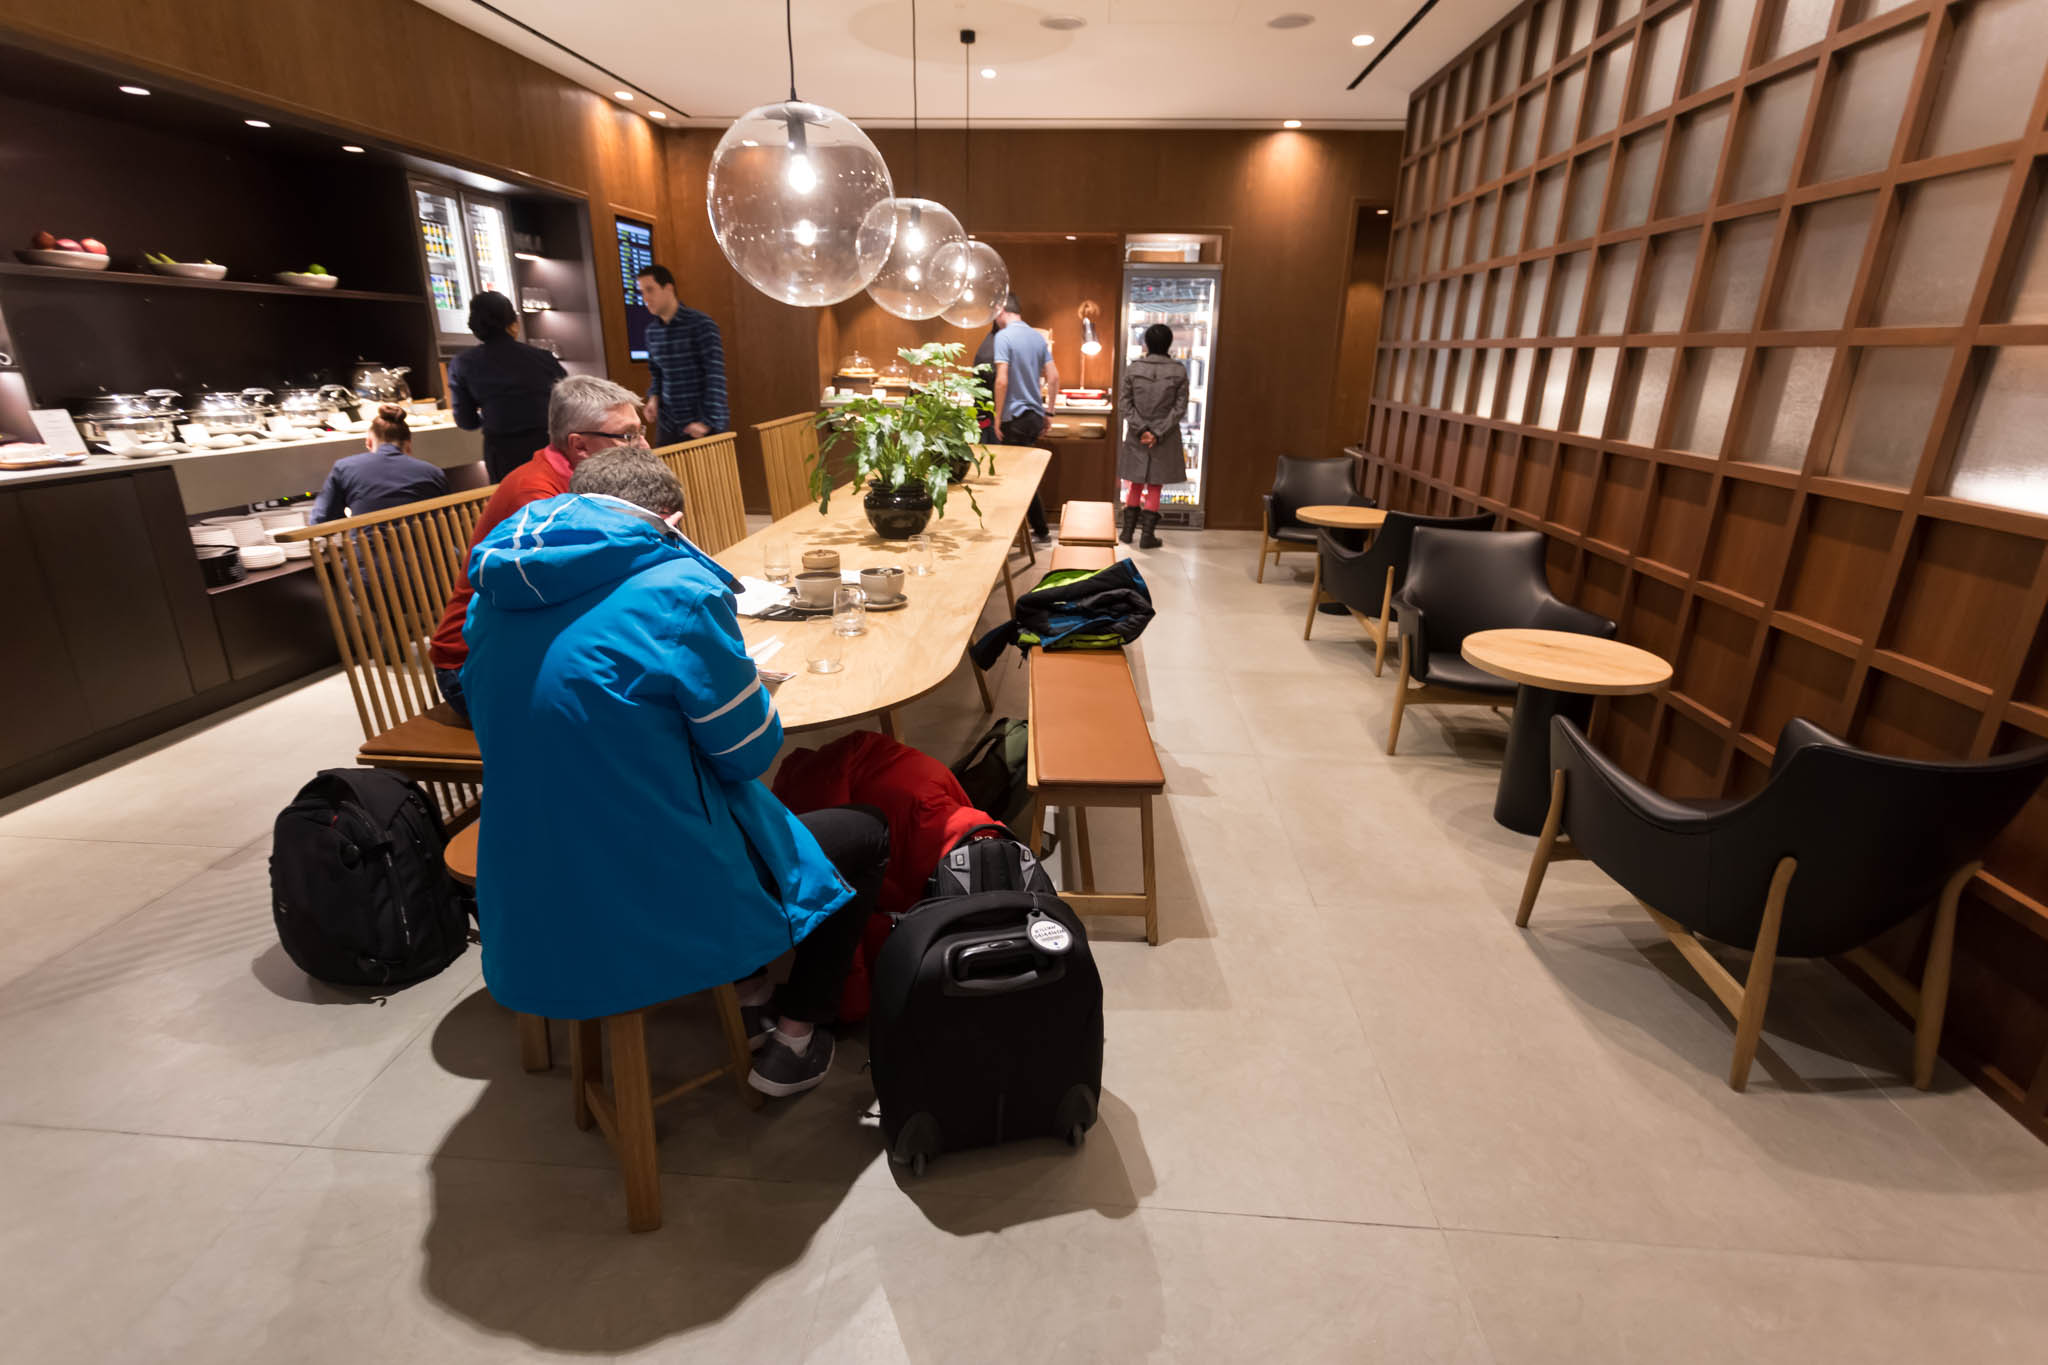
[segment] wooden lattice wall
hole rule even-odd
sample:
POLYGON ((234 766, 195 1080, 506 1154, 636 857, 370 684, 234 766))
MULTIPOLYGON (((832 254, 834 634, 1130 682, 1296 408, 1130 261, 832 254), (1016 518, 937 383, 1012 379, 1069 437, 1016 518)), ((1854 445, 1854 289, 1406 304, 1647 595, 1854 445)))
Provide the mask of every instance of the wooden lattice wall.
MULTIPOLYGON (((1555 584, 1676 666, 1668 691, 1606 706, 1597 736, 1636 773, 1674 795, 1742 795, 1763 782, 1781 723, 1801 714, 1892 754, 1979 755, 2048 741, 2048 194, 2048 0, 1531 0, 1417 92, 1410 111, 1374 400, 1366 433, 1369 488, 1388 506, 1442 512, 1483 509, 1550 534, 1555 584)), ((2048 799, 2038 799, 1996 848, 1965 929, 1949 1052, 2037 1127, 2048 1099, 2048 799)), ((1905 933, 1888 950, 1909 959, 1918 945, 1905 933)))

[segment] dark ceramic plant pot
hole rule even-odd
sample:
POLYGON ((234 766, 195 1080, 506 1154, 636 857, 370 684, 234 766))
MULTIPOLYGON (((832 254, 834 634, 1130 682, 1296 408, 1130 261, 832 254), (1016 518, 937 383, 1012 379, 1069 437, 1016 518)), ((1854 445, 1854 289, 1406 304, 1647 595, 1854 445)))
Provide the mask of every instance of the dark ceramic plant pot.
POLYGON ((904 540, 924 530, 932 515, 933 505, 929 490, 919 482, 895 489, 884 489, 877 485, 870 485, 864 500, 864 509, 868 519, 878 535, 884 540, 904 540))
POLYGON ((949 461, 948 470, 949 483, 961 483, 966 481, 973 471, 974 467, 971 461, 965 456, 956 456, 949 461))

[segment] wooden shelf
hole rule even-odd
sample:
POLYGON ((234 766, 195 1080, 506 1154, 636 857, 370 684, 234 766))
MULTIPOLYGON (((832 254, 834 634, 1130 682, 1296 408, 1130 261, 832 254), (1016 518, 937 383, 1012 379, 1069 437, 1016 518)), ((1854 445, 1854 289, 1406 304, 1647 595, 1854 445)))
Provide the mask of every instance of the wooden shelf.
POLYGON ((206 592, 210 596, 232 591, 277 578, 308 570, 313 567, 311 558, 299 559, 289 559, 282 565, 273 568, 247 571, 243 578, 226 584, 206 588, 206 592))
POLYGON ((118 271, 92 271, 60 266, 40 266, 14 262, 0 262, 0 275, 50 279, 62 279, 84 283, 157 287, 288 296, 422 304, 426 301, 421 295, 340 289, 318 290, 280 284, 228 279, 212 281, 149 273, 118 271))

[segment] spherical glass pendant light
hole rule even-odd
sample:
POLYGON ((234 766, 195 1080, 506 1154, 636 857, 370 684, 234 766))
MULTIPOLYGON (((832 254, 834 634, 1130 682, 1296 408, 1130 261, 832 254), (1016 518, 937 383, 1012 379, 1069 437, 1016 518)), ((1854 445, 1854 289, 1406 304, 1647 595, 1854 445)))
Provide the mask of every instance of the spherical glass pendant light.
POLYGON ((984 241, 970 239, 943 246, 934 257, 933 267, 941 276, 957 282, 959 290, 956 300, 944 309, 942 316, 955 326, 967 329, 982 328, 992 322, 1009 290, 1007 267, 998 253, 984 241))
POLYGON ((895 216, 874 209, 889 202, 894 189, 886 163, 868 138, 851 120, 823 106, 792 100, 756 108, 731 125, 713 153, 708 179, 707 207, 715 238, 734 268, 752 285, 774 299, 800 306, 822 306, 844 301, 868 286, 889 258, 895 235, 895 216))
POLYGON ((869 296, 885 311, 904 319, 921 320, 939 316, 958 296, 960 283, 956 277, 937 271, 934 258, 944 246, 966 240, 965 230, 952 212, 933 200, 917 198, 894 198, 871 211, 894 218, 894 243, 887 261, 868 287, 869 296))

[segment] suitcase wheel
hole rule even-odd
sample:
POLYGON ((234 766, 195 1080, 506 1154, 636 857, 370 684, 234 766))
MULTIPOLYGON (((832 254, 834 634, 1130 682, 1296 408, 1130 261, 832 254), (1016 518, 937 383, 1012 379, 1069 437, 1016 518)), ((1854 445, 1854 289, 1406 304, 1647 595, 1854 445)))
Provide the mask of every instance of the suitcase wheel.
POLYGON ((919 1151, 911 1158, 910 1169, 913 1176, 919 1178, 924 1177, 928 1163, 927 1153, 919 1151))
POLYGON ((1076 1123, 1069 1128, 1066 1138, 1069 1147, 1077 1149, 1081 1147, 1085 1139, 1085 1129, 1083 1125, 1076 1123))

